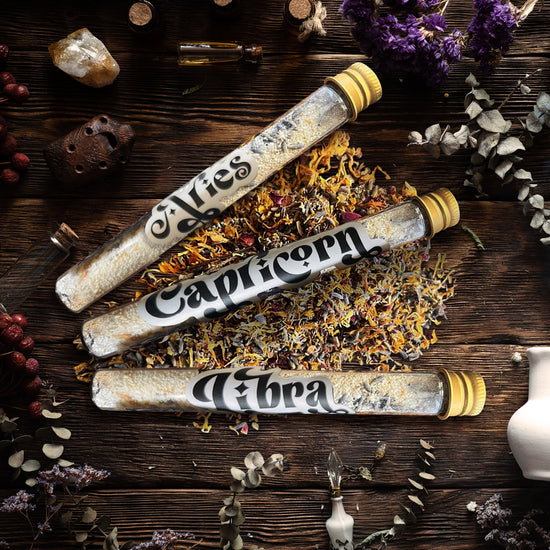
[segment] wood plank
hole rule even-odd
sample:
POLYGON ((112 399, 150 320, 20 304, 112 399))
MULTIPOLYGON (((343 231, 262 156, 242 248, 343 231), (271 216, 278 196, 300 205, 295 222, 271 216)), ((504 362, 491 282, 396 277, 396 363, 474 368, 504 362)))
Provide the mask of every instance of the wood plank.
MULTIPOLYGON (((154 530, 169 528, 194 534, 201 548, 218 548, 218 511, 229 491, 211 490, 173 490, 161 489, 152 491, 121 491, 101 490, 90 493, 86 503, 102 514, 108 515, 118 528, 119 540, 125 542, 132 539, 140 543, 150 538, 154 530)), ((256 544, 266 549, 288 550, 292 549, 311 550, 329 547, 324 523, 330 515, 330 503, 328 490, 287 488, 283 491, 271 489, 266 482, 267 487, 245 492, 240 498, 247 519, 240 529, 248 545, 256 544)), ((431 489, 425 499, 426 511, 418 517, 418 522, 408 527, 404 534, 392 541, 391 548, 400 549, 430 550, 435 547, 457 550, 492 546, 482 544, 486 531, 476 525, 474 515, 466 510, 467 503, 473 500, 481 504, 496 492, 503 494, 504 504, 514 512, 513 522, 518 521, 532 506, 548 507, 549 497, 543 486, 533 486, 526 490, 485 488, 464 490, 449 490, 431 489)), ((371 533, 391 526, 394 514, 401 514, 400 503, 406 502, 406 492, 402 490, 379 491, 368 488, 343 490, 346 511, 355 518, 354 539, 357 543, 371 533)), ((68 536, 59 531, 54 537, 45 535, 39 548, 62 550, 73 547, 68 536)), ((5 514, 0 519, 8 530, 5 534, 9 540, 21 541, 27 532, 23 523, 15 518, 9 526, 5 524, 5 514)))

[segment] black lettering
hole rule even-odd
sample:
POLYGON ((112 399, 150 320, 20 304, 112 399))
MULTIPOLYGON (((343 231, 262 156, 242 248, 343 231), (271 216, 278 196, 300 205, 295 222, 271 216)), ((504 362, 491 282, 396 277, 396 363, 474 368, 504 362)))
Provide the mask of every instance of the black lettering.
POLYGON ((300 382, 290 382, 283 385, 283 397, 284 403, 287 408, 292 408, 296 406, 294 402, 294 397, 298 398, 302 396, 304 392, 304 385, 300 382))
POLYGON ((251 262, 254 257, 250 257, 252 258, 246 262, 246 263, 237 269, 243 285, 243 289, 248 289, 254 287, 255 285, 250 276, 250 272, 249 268, 251 262))
POLYGON ((193 282, 186 287, 183 292, 187 297, 187 303, 189 307, 195 309, 200 307, 203 300, 207 302, 212 302, 216 300, 216 296, 214 296, 204 281, 200 280, 193 282))
POLYGON ((325 411, 330 412, 335 412, 330 405, 327 393, 327 388, 325 383, 321 380, 313 380, 306 385, 307 389, 311 392, 306 397, 306 403, 316 411, 318 411, 317 407, 321 406, 325 411))
POLYGON ((213 281, 219 296, 228 309, 235 306, 235 304, 231 299, 232 294, 234 294, 238 287, 239 279, 235 270, 233 269, 228 269, 223 272, 217 277, 213 281))
POLYGON ((258 381, 257 392, 257 399, 260 410, 274 408, 278 406, 281 398, 281 388, 279 383, 275 382, 269 383, 269 379, 271 378, 271 374, 257 376, 258 381))
POLYGON ((334 236, 330 235, 324 235, 317 239, 313 243, 320 261, 325 261, 331 259, 327 249, 333 246, 335 242, 334 236))
POLYGON ((232 187, 233 183, 234 183, 234 179, 232 174, 230 178, 226 177, 232 173, 228 170, 223 168, 216 172, 213 178, 215 184, 219 189, 226 190, 232 187))
POLYGON ((185 308, 185 298, 180 297, 179 305, 175 311, 169 312, 165 312, 158 306, 164 302, 169 302, 175 299, 180 292, 181 288, 181 283, 177 283, 176 285, 168 287, 168 288, 162 291, 154 293, 147 297, 145 301, 145 311, 153 317, 160 319, 165 319, 178 314, 185 308))
MULTIPOLYGON (((306 280, 311 276, 311 270, 307 270, 301 274, 296 274, 290 273, 284 270, 279 263, 279 260, 288 260, 290 255, 286 252, 282 252, 273 258, 273 269, 276 276, 281 280, 288 284, 296 284, 306 280)), ((311 253, 311 247, 310 250, 311 253)))
POLYGON ((229 410, 224 398, 224 389, 226 381, 232 374, 229 372, 220 372, 202 377, 193 385, 192 394, 194 398, 203 403, 213 403, 216 410, 229 410), (208 383, 212 380, 214 381, 211 392, 207 394, 206 391, 208 383))
POLYGON ((335 234, 337 240, 342 252, 353 252, 350 254, 343 254, 342 259, 342 263, 347 266, 350 266, 355 264, 363 258, 369 257, 372 255, 369 250, 364 245, 360 235, 355 227, 351 226, 344 229, 335 234), (347 240, 349 236, 354 246, 352 248, 347 240))
POLYGON ((251 166, 249 162, 243 161, 239 162, 242 156, 237 156, 230 160, 230 167, 235 170, 235 177, 239 180, 244 180, 250 175, 251 171, 251 166))

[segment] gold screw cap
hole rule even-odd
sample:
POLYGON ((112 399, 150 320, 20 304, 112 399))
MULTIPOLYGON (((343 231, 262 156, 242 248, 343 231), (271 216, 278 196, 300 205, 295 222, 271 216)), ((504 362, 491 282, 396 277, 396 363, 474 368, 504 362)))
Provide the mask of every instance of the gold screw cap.
POLYGON ((448 396, 447 409, 439 415, 439 419, 445 419, 452 416, 476 416, 481 412, 484 406, 486 398, 486 390, 483 378, 477 373, 473 371, 464 371, 454 372, 443 369, 438 370, 443 375, 447 382, 448 388, 448 396))
POLYGON ((380 99, 382 95, 382 88, 378 78, 374 72, 363 63, 356 62, 342 72, 333 77, 328 77, 325 82, 331 82, 341 89, 347 97, 352 108, 352 113, 351 120, 355 120, 359 112, 380 99))
POLYGON ((428 215, 430 223, 430 230, 429 239, 437 233, 445 229, 453 226, 457 224, 460 218, 460 211, 458 203, 452 192, 445 188, 440 188, 438 190, 416 198, 424 207, 428 215))

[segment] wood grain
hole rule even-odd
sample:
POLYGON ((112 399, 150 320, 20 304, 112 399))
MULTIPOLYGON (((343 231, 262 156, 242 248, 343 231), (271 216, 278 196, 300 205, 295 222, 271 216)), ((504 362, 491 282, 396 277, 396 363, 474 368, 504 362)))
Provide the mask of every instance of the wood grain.
MULTIPOLYGON (((61 399, 67 398, 59 424, 68 427, 74 436, 66 443, 65 458, 110 470, 110 478, 91 489, 87 502, 117 525, 121 542, 147 540, 154 530, 169 528, 195 533, 199 548, 218 548, 218 512, 230 482, 230 466, 240 466, 248 451, 283 452, 287 471, 243 495, 245 541, 267 549, 309 550, 329 548, 324 523, 330 513, 326 461, 330 449, 337 449, 345 464, 355 468, 368 465, 379 441, 387 442, 387 454, 371 481, 344 479, 345 508, 355 517, 355 540, 390 525, 407 493, 407 479, 417 471, 415 457, 420 437, 434 443, 436 456, 425 514, 390 546, 397 549, 451 549, 490 548, 465 505, 472 500, 480 502, 499 491, 517 519, 535 504, 550 513, 547 483, 525 480, 507 446, 506 429, 509 418, 528 398, 527 347, 550 343, 550 248, 543 248, 516 198, 517 188, 487 179, 488 196, 479 200, 463 183, 469 160, 465 151, 439 161, 406 144, 408 133, 438 122, 456 127, 464 123, 465 78, 477 66, 467 54, 440 90, 425 89, 401 75, 381 76, 384 98, 344 127, 368 166, 382 165, 396 186, 408 181, 422 193, 447 186, 459 199, 462 223, 477 233, 486 248, 482 252, 460 225, 434 237, 431 244, 432 261, 443 253, 456 283, 456 294, 447 302, 446 317, 436 329, 438 341, 409 367, 430 372, 442 368, 478 371, 485 379, 487 394, 485 409, 479 417, 442 420, 426 417, 262 416, 257 430, 241 437, 228 428, 236 421, 222 414, 212 416, 213 431, 206 435, 194 426, 196 414, 102 413, 91 402, 88 385, 77 381, 72 368, 89 357, 72 343, 88 313, 73 315, 59 303, 53 293, 54 277, 42 285, 23 305, 44 379, 55 386, 61 399), (510 360, 514 351, 523 354, 519 364, 510 360)), ((103 0, 84 2, 30 0, 2 6, 0 42, 10 45, 9 69, 32 93, 24 106, 0 105, 11 132, 32 162, 22 184, 13 190, 0 185, 0 273, 4 272, 33 243, 59 222, 66 222, 81 236, 78 247, 58 271, 69 267, 142 216, 158 201, 255 134, 350 63, 364 59, 339 11, 341 0, 327 0, 326 36, 300 44, 282 25, 282 0, 241 0, 241 11, 235 19, 216 18, 203 0, 159 0, 160 26, 152 35, 134 35, 125 23, 126 3, 103 0), (138 135, 129 164, 120 175, 81 189, 64 188, 54 181, 41 152, 46 145, 101 112, 130 123, 138 135), (122 68, 114 85, 100 90, 84 87, 54 67, 46 47, 84 25, 105 42, 122 68), (177 40, 228 40, 262 44, 265 53, 263 63, 177 68, 175 49, 177 40)), ((549 89, 550 69, 549 5, 547 1, 520 26, 511 49, 494 75, 481 80, 498 106, 526 73, 532 73, 530 95, 514 94, 502 111, 507 118, 526 117, 538 92, 549 89)), ((549 132, 541 133, 521 166, 531 171, 545 198, 550 177, 549 132)), ((8 539, 14 548, 29 548, 25 523, 5 513, 0 514, 0 539, 8 539)), ((470 1, 452 0, 447 12, 448 24, 464 31, 474 12, 470 1)), ((75 548, 69 536, 58 528, 34 546, 34 550, 75 548)), ((129 300, 140 287, 132 278, 107 298, 121 302, 129 300)), ((6 478, 5 456, 0 455, 0 498, 11 495, 18 486, 6 478)), ((89 308, 94 314, 107 309, 102 301, 89 308)), ((31 424, 22 413, 23 426, 31 424)))

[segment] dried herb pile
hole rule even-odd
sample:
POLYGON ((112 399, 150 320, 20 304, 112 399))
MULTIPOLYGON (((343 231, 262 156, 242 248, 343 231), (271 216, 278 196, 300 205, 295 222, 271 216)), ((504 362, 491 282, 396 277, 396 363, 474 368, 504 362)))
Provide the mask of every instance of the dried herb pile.
MULTIPOLYGON (((414 360, 436 340, 434 327, 445 314, 444 302, 453 295, 453 281, 442 256, 429 266, 429 243, 421 241, 390 252, 347 270, 328 273, 301 289, 286 291, 209 323, 203 323, 141 348, 110 359, 76 366, 77 377, 87 380, 95 367, 110 365, 123 366, 174 366, 206 369, 233 366, 259 365, 269 367, 317 369, 340 369, 347 361, 384 369, 403 368, 402 360, 414 360)), ((400 192, 393 186, 381 187, 375 183, 377 173, 389 178, 378 166, 372 171, 361 162, 362 150, 350 146, 348 134, 339 131, 273 176, 270 180, 224 212, 224 216, 182 241, 180 251, 145 272, 140 280, 146 287, 144 293, 160 289, 175 281, 210 272, 254 254, 300 239, 402 202, 416 195, 416 190, 406 183, 400 192)))

